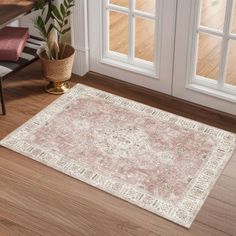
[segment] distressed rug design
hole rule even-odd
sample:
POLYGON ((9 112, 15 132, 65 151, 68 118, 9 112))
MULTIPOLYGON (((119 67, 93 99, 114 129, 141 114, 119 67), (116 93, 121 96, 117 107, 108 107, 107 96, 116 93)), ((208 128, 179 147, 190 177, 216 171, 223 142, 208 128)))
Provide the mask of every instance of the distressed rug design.
POLYGON ((154 108, 126 99, 82 85, 76 86, 1 141, 1 145, 42 163, 127 201, 185 227, 189 228, 214 184, 233 153, 235 148, 236 138, 234 134, 209 126, 154 108))

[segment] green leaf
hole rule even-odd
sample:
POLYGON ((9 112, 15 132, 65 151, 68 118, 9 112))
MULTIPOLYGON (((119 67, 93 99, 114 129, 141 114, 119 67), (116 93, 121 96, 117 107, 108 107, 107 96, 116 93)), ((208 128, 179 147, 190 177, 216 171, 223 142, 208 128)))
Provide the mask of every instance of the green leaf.
POLYGON ((70 27, 62 31, 62 33, 63 35, 69 31, 70 31, 70 27))
POLYGON ((51 1, 49 1, 48 6, 48 10, 47 15, 45 19, 45 24, 47 24, 52 17, 53 19, 52 15, 51 11, 52 13, 52 7, 51 9, 52 4, 51 1))
POLYGON ((57 27, 56 25, 52 24, 54 26, 52 26, 59 34, 60 32, 60 31, 57 27))
POLYGON ((64 16, 66 11, 64 5, 62 4, 60 4, 60 10, 62 15, 64 16))
POLYGON ((37 3, 37 7, 42 10, 45 6, 46 5, 45 0, 38 0, 37 3))
POLYGON ((52 10, 52 13, 54 17, 58 20, 63 21, 62 17, 58 9, 55 5, 53 5, 51 6, 52 10))
POLYGON ((41 16, 38 16, 37 19, 37 24, 40 29, 41 29, 42 33, 46 36, 47 34, 45 24, 41 16))
POLYGON ((49 34, 49 33, 54 27, 54 25, 52 24, 50 24, 47 31, 47 34, 49 34))
POLYGON ((67 9, 69 9, 73 7, 74 5, 74 0, 67 0, 68 2, 67 9))
POLYGON ((66 16, 67 18, 71 13, 71 11, 67 11, 66 16))
POLYGON ((43 16, 46 8, 45 9, 45 6, 42 10, 42 14, 43 16))
POLYGON ((63 2, 65 7, 68 8, 69 4, 67 1, 68 0, 64 0, 64 2, 63 2))
POLYGON ((44 39, 45 41, 47 38, 47 34, 45 25, 43 20, 41 16, 39 16, 35 19, 34 24, 35 26, 38 30, 40 34, 44 39))

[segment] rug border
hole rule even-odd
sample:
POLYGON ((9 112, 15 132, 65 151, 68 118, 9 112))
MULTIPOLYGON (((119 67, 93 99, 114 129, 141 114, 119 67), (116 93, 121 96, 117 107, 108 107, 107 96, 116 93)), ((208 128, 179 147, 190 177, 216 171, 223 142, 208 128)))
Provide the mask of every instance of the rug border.
MULTIPOLYGON (((188 228, 190 228, 197 214, 201 208, 212 188, 218 179, 222 171, 233 154, 235 148, 236 138, 235 134, 183 117, 152 107, 116 95, 83 85, 78 84, 67 93, 57 99, 52 103, 4 138, 0 142, 1 145, 48 166, 68 175, 120 198, 158 215, 168 220, 188 228), (55 163, 45 159, 47 153, 38 151, 28 144, 26 143, 19 142, 18 138, 22 136, 23 131, 27 133, 30 129, 37 128, 43 122, 45 122, 58 112, 62 111, 69 103, 83 94, 88 95, 90 91, 90 94, 108 102, 111 102, 124 107, 135 110, 139 112, 144 112, 157 118, 170 121, 171 118, 174 123, 184 128, 197 130, 199 132, 203 132, 215 136, 220 140, 224 141, 223 145, 214 147, 214 151, 220 150, 221 157, 215 152, 211 153, 209 160, 214 161, 217 167, 215 172, 211 176, 212 180, 208 180, 208 184, 207 188, 203 190, 199 198, 182 202, 179 206, 179 213, 175 209, 175 213, 168 208, 168 205, 160 206, 166 208, 164 214, 162 210, 154 210, 153 203, 151 207, 146 205, 140 204, 140 200, 128 198, 121 194, 108 189, 107 186, 101 186, 92 181, 88 178, 84 178, 82 175, 78 176, 78 168, 76 175, 73 171, 73 165, 69 166, 67 163, 61 168, 55 163), (189 218, 183 215, 187 212, 183 212, 182 208, 187 209, 189 218), (231 138, 231 140, 224 140, 226 136, 231 138), (38 156, 35 157, 35 152, 38 152, 38 156), (224 146, 228 143, 228 149, 224 146), (180 219, 178 215, 184 218, 180 219), (223 151, 225 155, 221 155, 223 151), (189 212, 191 212, 191 216, 189 216, 189 212), (28 147, 25 149, 22 147, 28 147)), ((200 173, 194 182, 198 182, 200 177, 200 173)), ((96 173, 90 178, 94 179, 94 175, 99 175, 96 173)), ((207 168, 205 167, 200 171, 202 172, 207 168)), ((51 160, 55 161, 55 158, 51 157, 51 160)), ((63 158, 59 157, 59 162, 63 158)), ((80 167, 84 169, 88 167, 80 167)), ((186 195, 183 200, 186 200, 186 195)))

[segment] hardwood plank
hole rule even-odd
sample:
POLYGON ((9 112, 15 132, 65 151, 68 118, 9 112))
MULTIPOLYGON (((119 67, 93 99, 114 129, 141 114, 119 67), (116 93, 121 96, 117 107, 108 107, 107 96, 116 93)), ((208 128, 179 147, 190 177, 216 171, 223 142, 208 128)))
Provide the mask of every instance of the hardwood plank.
POLYGON ((234 155, 231 160, 229 164, 228 164, 223 172, 223 174, 232 178, 236 179, 236 164, 235 155, 234 155))
POLYGON ((34 180, 36 181, 34 182, 38 182, 44 175, 38 167, 38 165, 34 165, 32 166, 29 158, 18 158, 22 156, 21 155, 17 153, 15 153, 10 150, 0 146, 0 169, 1 169, 3 165, 5 169, 13 172, 16 171, 19 175, 23 177, 23 175, 27 181, 27 179, 34 180), (10 156, 9 157, 11 158, 4 158, 6 157, 10 156))
POLYGON ((236 179, 234 178, 223 175, 222 175, 217 182, 217 183, 213 189, 210 194, 211 197, 221 201, 225 203, 227 203, 236 207, 236 187, 235 189, 236 183, 236 179))
POLYGON ((208 197, 208 198, 205 203, 201 210, 196 219, 197 222, 201 222, 221 231, 228 233, 230 235, 235 235, 236 229, 236 207, 225 203, 216 199, 215 199, 208 197))
POLYGON ((13 222, 0 217, 0 235, 9 236, 15 235, 16 236, 43 236, 26 228, 13 222))

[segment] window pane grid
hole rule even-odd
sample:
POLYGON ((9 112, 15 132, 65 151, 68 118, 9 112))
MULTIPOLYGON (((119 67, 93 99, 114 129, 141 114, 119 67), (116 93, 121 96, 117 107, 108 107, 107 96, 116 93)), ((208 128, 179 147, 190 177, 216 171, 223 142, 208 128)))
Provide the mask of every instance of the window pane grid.
POLYGON ((213 0, 215 1, 209 0, 201 0, 200 3, 200 15, 199 24, 215 30, 223 31, 224 25, 224 20, 226 12, 227 4, 227 0, 213 0))
MULTIPOLYGON (((136 0, 130 0, 128 5, 123 0, 122 4, 115 5, 120 0, 107 0, 103 2, 103 26, 106 25, 106 30, 104 26, 103 27, 103 52, 103 56, 112 58, 116 60, 120 60, 128 63, 132 65, 138 65, 144 68, 149 68, 156 73, 158 72, 158 64, 156 59, 157 51, 157 23, 156 10, 151 12, 147 12, 140 10, 136 8, 136 0), (125 50, 116 51, 112 50, 115 48, 110 41, 112 37, 111 36, 110 17, 110 12, 115 12, 124 14, 128 16, 128 52, 124 53, 125 50), (140 33, 140 19, 146 22, 152 22, 148 24, 144 24, 141 34, 145 32, 145 27, 147 25, 153 29, 152 37, 143 37, 153 41, 153 46, 151 51, 154 55, 148 56, 150 57, 145 56, 145 52, 138 54, 143 56, 137 56, 137 50, 136 43, 142 46, 146 44, 140 44, 139 37, 137 40, 137 29, 140 33), (151 26, 154 24, 155 27, 151 26)), ((155 2, 158 0, 154 0, 155 2)), ((142 49, 145 50, 145 48, 142 49)))
MULTIPOLYGON (((234 9, 233 4, 236 4, 234 0, 228 0, 225 9, 225 14, 223 19, 224 21, 223 27, 215 27, 204 24, 201 17, 202 17, 201 7, 199 7, 200 11, 198 15, 198 22, 196 32, 198 38, 196 41, 195 65, 194 67, 195 75, 193 80, 199 78, 202 82, 204 77, 207 79, 205 83, 210 85, 208 79, 212 79, 212 75, 216 81, 217 85, 217 89, 222 90, 226 87, 229 87, 228 81, 230 81, 230 85, 233 85, 232 80, 232 74, 236 76, 236 73, 231 73, 227 70, 229 70, 229 56, 232 64, 232 58, 236 58, 232 53, 232 49, 229 53, 229 41, 236 42, 236 34, 233 32, 231 32, 232 27, 233 9, 234 9), (207 73, 210 76, 203 76, 205 75, 197 72, 201 69, 204 73, 204 62, 199 66, 199 57, 201 57, 202 52, 199 50, 204 51, 204 47, 203 48, 199 39, 199 35, 204 35, 202 34, 210 36, 208 37, 215 38, 221 39, 217 45, 211 49, 210 47, 215 45, 211 43, 205 49, 210 51, 209 52, 208 58, 206 57, 207 62, 212 63, 212 61, 217 59, 210 56, 218 53, 219 65, 218 71, 215 64, 215 70, 213 74, 211 72, 207 73), (219 55, 219 45, 221 47, 221 51, 219 55), (216 78, 216 72, 218 76, 216 78), (199 69, 200 66, 203 67, 199 69), (231 76, 229 80, 229 75, 231 76)), ((198 2, 199 6, 201 5, 204 0, 198 2)), ((206 63, 205 67, 209 66, 209 70, 212 68, 206 63)), ((236 86, 236 78, 234 78, 235 82, 236 86)), ((233 53, 236 53, 235 49, 233 53)), ((236 19, 236 13, 235 16, 236 19)))
POLYGON ((134 52, 135 36, 135 21, 133 13, 135 8, 135 4, 134 1, 130 0, 129 3, 129 12, 130 10, 129 19, 129 54, 128 56, 129 60, 129 64, 130 62, 131 64, 134 59, 134 52))
POLYGON ((108 39, 109 46, 109 50, 114 51, 121 54, 128 55, 128 49, 129 45, 128 40, 128 14, 124 13, 121 13, 117 11, 109 11, 109 17, 108 15, 109 23, 109 41, 108 39), (119 19, 120 22, 122 22, 121 27, 114 27, 114 26, 116 19, 119 19), (116 35, 118 31, 119 34, 122 34, 122 37, 119 37, 119 42, 117 43, 116 35), (122 44, 122 47, 118 46, 122 44))

